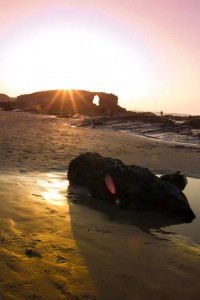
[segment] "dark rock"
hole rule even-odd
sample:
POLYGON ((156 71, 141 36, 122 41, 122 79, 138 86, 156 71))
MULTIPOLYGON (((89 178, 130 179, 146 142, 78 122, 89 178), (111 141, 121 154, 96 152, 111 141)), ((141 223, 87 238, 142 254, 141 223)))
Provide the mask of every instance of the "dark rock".
POLYGON ((190 116, 186 122, 186 124, 190 126, 191 128, 200 129, 200 116, 190 116))
POLYGON ((174 216, 178 217, 187 222, 192 221, 195 217, 184 194, 175 186, 157 177, 148 169, 133 165, 131 166, 126 166, 122 161, 115 159, 103 157, 97 153, 88 152, 80 155, 70 162, 68 172, 68 179, 71 184, 79 185, 89 188, 91 193, 93 196, 102 200, 115 203, 121 207, 135 209, 149 209, 158 210, 174 216))
POLYGON ((185 187, 187 184, 187 180, 186 176, 181 172, 179 171, 176 172, 171 174, 166 174, 161 176, 160 179, 161 179, 170 183, 171 184, 172 184, 182 191, 185 187))
POLYGON ((99 121, 95 121, 94 120, 93 125, 103 125, 103 122, 99 121))

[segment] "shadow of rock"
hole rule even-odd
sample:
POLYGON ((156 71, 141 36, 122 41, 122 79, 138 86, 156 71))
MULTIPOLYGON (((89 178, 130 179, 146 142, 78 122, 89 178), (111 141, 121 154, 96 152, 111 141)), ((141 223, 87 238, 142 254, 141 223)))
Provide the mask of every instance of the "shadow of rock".
MULTIPOLYGON (((158 300, 162 298, 163 289, 166 285, 166 281, 173 279, 173 273, 168 267, 169 253, 167 249, 170 245, 165 241, 169 240, 162 235, 161 237, 154 233, 159 232, 161 227, 183 223, 176 218, 148 210, 125 210, 114 204, 93 198, 89 193, 88 189, 75 185, 69 185, 67 190, 72 232, 78 248, 86 263, 90 274, 96 286, 98 295, 96 300, 122 300, 120 299, 132 300, 134 295, 136 295, 135 299, 155 299, 155 292, 158 300), (151 272, 151 281, 163 287, 160 294, 154 287, 154 285, 148 285, 149 277, 142 275, 151 272), (166 277, 163 281, 163 273, 166 277)), ((179 286, 183 285, 180 279, 179 286)))
POLYGON ((162 211, 157 210, 153 209, 131 210, 122 209, 118 206, 111 203, 102 201, 93 197, 89 194, 89 190, 80 186, 74 185, 69 185, 68 190, 68 198, 70 203, 77 205, 83 205, 94 211, 102 213, 110 222, 116 223, 136 226, 137 227, 146 233, 151 234, 151 229, 155 229, 159 230, 164 227, 174 225, 193 222, 191 219, 189 222, 187 218, 184 222, 183 219, 179 219, 170 214, 166 215, 166 213, 163 215, 162 211))

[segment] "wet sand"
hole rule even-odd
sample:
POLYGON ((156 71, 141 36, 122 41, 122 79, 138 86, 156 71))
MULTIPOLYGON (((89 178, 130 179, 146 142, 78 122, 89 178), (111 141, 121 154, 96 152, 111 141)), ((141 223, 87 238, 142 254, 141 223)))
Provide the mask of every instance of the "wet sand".
POLYGON ((150 228, 158 228, 175 221, 147 213, 122 211, 117 207, 89 198, 86 192, 70 191, 66 178, 68 164, 72 158, 85 151, 97 151, 103 155, 121 159, 128 164, 136 164, 147 167, 158 173, 179 170, 183 171, 188 175, 200 178, 199 161, 200 148, 160 142, 124 133, 85 128, 69 128, 63 119, 16 113, 1 113, 0 146, 0 197, 1 201, 0 220, 0 239, 1 243, 0 256, 0 299, 9 299, 43 300, 48 299, 98 299, 102 300, 135 299, 200 299, 199 283, 200 275, 200 249, 160 239, 150 233, 150 228))
POLYGON ((48 196, 48 193, 52 192, 48 183, 53 181, 54 188, 57 176, 50 177, 47 175, 4 175, 1 174, 0 178, 1 186, 0 197, 1 195, 0 226, 1 230, 0 237, 1 244, 0 253, 0 264, 1 268, 0 281, 0 299, 35 299, 90 299, 89 296, 94 294, 95 289, 83 257, 78 248, 72 232, 69 211, 69 207, 65 196, 66 192, 66 186, 59 184, 59 196, 56 197, 56 192, 52 195, 52 199, 59 199, 55 205, 48 196))

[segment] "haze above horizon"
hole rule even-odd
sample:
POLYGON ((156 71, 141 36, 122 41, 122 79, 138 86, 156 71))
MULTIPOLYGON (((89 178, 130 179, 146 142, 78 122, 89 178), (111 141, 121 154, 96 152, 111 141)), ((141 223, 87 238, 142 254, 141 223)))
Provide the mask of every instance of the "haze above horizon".
POLYGON ((158 111, 192 114, 200 114, 200 91, 199 87, 200 69, 200 61, 199 57, 200 49, 200 0, 149 0, 147 5, 147 0, 118 0, 114 1, 96 0, 92 2, 88 0, 71 0, 36 0, 32 2, 24 0, 1 1, 0 20, 0 40, 1 44, 0 55, 1 72, 0 77, 0 92, 13 97, 22 94, 45 90, 62 89, 79 89, 108 92, 119 96, 119 105, 131 110, 158 111))

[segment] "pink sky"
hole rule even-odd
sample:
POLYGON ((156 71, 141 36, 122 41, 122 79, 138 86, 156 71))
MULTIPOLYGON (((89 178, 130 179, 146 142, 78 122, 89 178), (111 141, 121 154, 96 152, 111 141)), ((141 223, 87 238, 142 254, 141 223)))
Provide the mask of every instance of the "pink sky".
MULTIPOLYGON (((75 28, 83 32, 93 30, 97 35, 106 37, 110 42, 123 47, 123 52, 117 56, 116 64, 120 62, 120 74, 116 74, 116 70, 107 72, 112 79, 110 85, 110 91, 119 95, 120 104, 130 109, 158 111, 179 112, 193 114, 200 114, 200 91, 199 87, 200 69, 200 0, 123 0, 108 1, 76 0, 72 1, 56 0, 25 1, 21 0, 1 1, 0 20, 0 41, 2 46, 0 50, 0 63, 2 72, 0 76, 0 92, 13 96, 27 92, 26 86, 22 84, 17 87, 17 75, 14 70, 9 70, 9 60, 14 58, 16 44, 33 37, 41 31, 50 30, 54 28, 75 28), (137 82, 137 72, 140 77, 137 82), (11 78, 11 73, 16 78, 11 78), (131 68, 135 73, 131 73, 131 68)), ((99 88, 108 90, 108 86, 103 81, 99 88)), ((93 89, 96 85, 84 87, 93 89)), ((42 85, 37 86, 40 90, 42 85)), ((36 85, 32 89, 37 89, 36 85)), ((107 81, 111 80, 108 76, 107 81)), ((78 82, 76 88, 79 88, 78 82)))

